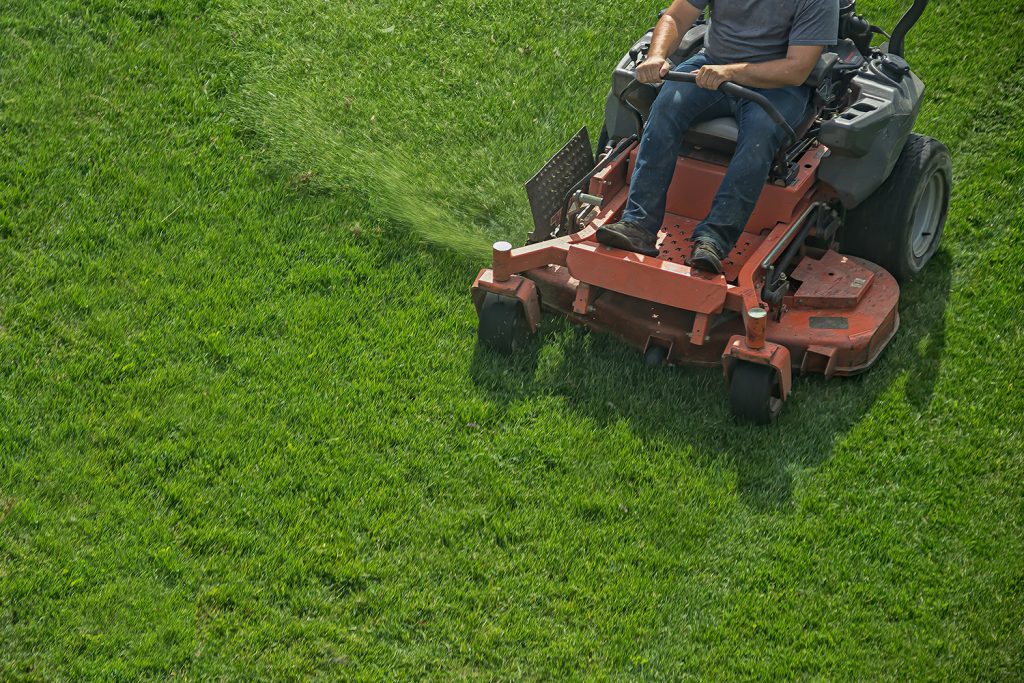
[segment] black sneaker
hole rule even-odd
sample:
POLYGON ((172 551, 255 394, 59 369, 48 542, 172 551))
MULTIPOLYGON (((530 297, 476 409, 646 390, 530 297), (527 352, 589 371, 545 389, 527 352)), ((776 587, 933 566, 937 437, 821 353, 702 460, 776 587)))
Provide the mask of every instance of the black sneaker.
POLYGON ((712 240, 705 238, 699 238, 695 240, 692 252, 690 257, 686 262, 687 265, 705 271, 719 274, 723 272, 722 261, 723 256, 720 252, 718 247, 712 240))
POLYGON ((597 241, 601 244, 649 256, 658 256, 660 252, 656 246, 657 236, 631 222, 619 222, 598 228, 596 235, 597 241))

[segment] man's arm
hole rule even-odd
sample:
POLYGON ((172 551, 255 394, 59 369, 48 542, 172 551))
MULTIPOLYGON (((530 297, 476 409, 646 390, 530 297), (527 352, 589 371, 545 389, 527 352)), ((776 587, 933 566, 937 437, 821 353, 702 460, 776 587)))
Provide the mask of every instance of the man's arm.
POLYGON ((705 65, 696 72, 697 85, 709 89, 715 90, 726 80, 742 85, 761 88, 775 88, 800 85, 804 83, 814 68, 823 50, 823 46, 807 45, 789 45, 786 58, 758 63, 739 63, 723 65, 705 65))
POLYGON ((655 28, 647 58, 636 70, 636 78, 643 83, 658 83, 669 71, 671 67, 667 59, 678 47, 682 38, 703 11, 687 0, 675 0, 658 21, 655 28))

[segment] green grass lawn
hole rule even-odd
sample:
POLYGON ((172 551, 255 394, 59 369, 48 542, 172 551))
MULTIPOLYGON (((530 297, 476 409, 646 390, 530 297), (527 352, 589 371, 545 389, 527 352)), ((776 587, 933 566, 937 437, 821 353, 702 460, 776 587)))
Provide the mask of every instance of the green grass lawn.
MULTIPOLYGON (((734 426, 719 370, 645 369, 636 351, 549 317, 528 352, 509 362, 478 349, 468 288, 493 237, 523 238, 530 223, 520 184, 583 123, 597 131, 611 66, 652 21, 659 2, 346 0, 12 0, 0 8, 0 680, 274 679, 851 679, 1020 680, 1024 675, 1024 142, 1019 114, 1024 103, 1024 6, 1013 2, 935 0, 908 39, 908 57, 930 89, 916 130, 945 141, 954 155, 955 186, 944 248, 919 280, 903 290, 901 333, 871 373, 850 380, 801 379, 775 427, 734 426)), ((862 0, 860 11, 891 28, 902 9, 896 0, 862 0)))

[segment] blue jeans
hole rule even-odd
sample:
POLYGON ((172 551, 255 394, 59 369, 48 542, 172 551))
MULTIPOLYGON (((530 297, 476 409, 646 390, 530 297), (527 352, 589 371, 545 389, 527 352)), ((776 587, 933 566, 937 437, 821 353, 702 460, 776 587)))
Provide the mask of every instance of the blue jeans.
MULTIPOLYGON (((641 140, 626 207, 622 218, 656 234, 663 224, 667 194, 684 134, 693 124, 718 117, 735 116, 739 132, 735 151, 708 215, 695 229, 694 237, 711 237, 724 255, 730 252, 746 225, 767 179, 775 155, 784 141, 785 133, 757 104, 692 84, 665 81, 653 105, 641 140)), ((751 88, 766 97, 793 127, 797 126, 805 114, 810 98, 810 90, 806 85, 768 89, 751 88)), ((709 62, 703 52, 676 66, 674 71, 693 72, 709 62)))

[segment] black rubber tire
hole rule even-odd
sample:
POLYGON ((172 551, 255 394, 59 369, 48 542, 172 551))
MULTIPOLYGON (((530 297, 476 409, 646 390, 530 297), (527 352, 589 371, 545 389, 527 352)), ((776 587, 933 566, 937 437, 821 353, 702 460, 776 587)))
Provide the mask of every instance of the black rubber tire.
POLYGON ((655 344, 650 344, 644 354, 644 362, 647 367, 656 367, 664 364, 668 355, 668 350, 666 347, 655 344))
POLYGON ((518 299, 487 292, 479 310, 478 339, 481 344, 502 354, 510 355, 524 346, 530 335, 529 325, 526 319, 522 304, 518 299))
POLYGON ((730 404, 732 412, 737 421, 764 425, 769 424, 777 417, 783 406, 777 374, 772 366, 740 361, 733 368, 730 385, 730 404))
POLYGON ((949 150, 940 142, 932 138, 911 133, 890 175, 880 187, 862 203, 847 213, 844 225, 839 234, 839 245, 842 253, 864 258, 885 268, 901 283, 907 282, 923 269, 939 247, 947 214, 952 183, 952 165, 949 150))

